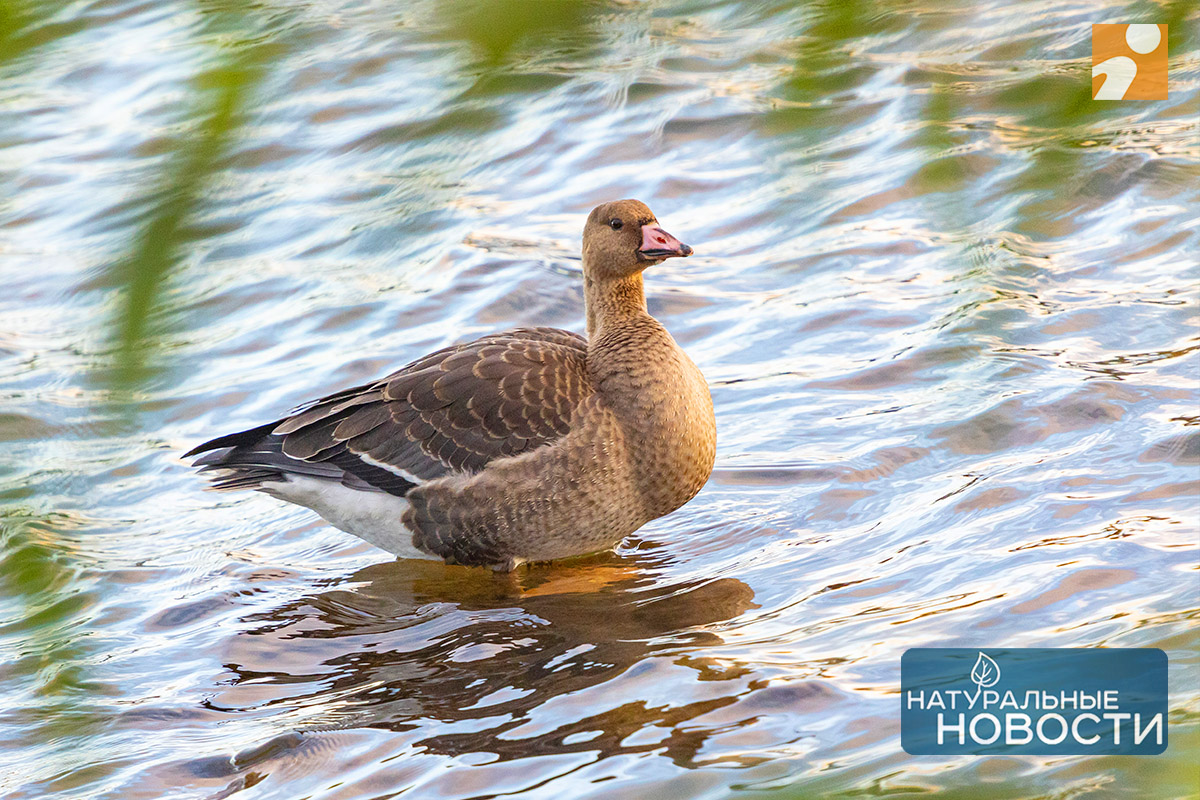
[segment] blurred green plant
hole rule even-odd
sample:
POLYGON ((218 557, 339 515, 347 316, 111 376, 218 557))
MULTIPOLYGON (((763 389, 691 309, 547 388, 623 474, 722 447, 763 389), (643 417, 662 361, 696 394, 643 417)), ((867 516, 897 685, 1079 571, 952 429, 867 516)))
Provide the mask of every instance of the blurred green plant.
POLYGON ((904 27, 909 24, 903 7, 895 8, 895 2, 871 3, 861 0, 822 0, 805 4, 805 25, 796 43, 793 60, 794 68, 788 79, 780 88, 781 97, 787 101, 805 104, 820 104, 836 93, 859 86, 875 73, 877 67, 868 61, 854 58, 854 42, 904 27))
POLYGON ((866 83, 876 74, 878 67, 874 62, 856 57, 857 42, 909 25, 906 9, 893 0, 876 4, 868 3, 863 0, 819 0, 803 5, 803 27, 794 41, 791 73, 771 94, 776 98, 764 120, 769 135, 799 135, 802 139, 812 142, 822 141, 832 131, 842 130, 846 124, 844 94, 866 83))
MULTIPOLYGON (((54 766, 64 772, 85 765, 86 759, 71 747, 77 736, 99 732, 107 720, 95 710, 91 699, 110 690, 88 676, 86 634, 79 626, 80 617, 95 599, 81 582, 80 570, 60 529, 72 523, 62 514, 39 515, 21 506, 12 506, 0 512, 0 584, 5 610, 0 636, 22 643, 5 662, 4 679, 25 687, 30 700, 7 710, 8 722, 26 737, 36 737, 40 742, 57 743, 63 753, 54 766)), ((8 689, 10 698, 22 693, 8 689)))
POLYGON ((163 331, 163 298, 171 276, 195 237, 188 227, 205 205, 206 192, 224 169, 226 154, 244 124, 249 106, 266 74, 266 65, 278 48, 272 37, 261 29, 260 20, 246 17, 246 11, 200 0, 196 0, 203 22, 200 42, 213 52, 212 65, 193 81, 188 118, 195 121, 189 135, 180 138, 177 152, 170 158, 156 187, 145 199, 151 210, 148 220, 135 237, 126 255, 111 265, 108 282, 116 287, 122 299, 110 324, 113 360, 109 383, 113 389, 128 390, 145 383, 153 373, 151 356, 158 348, 163 331))
POLYGON ((438 13, 444 16, 448 31, 457 38, 470 42, 490 66, 504 64, 523 44, 546 48, 556 40, 571 39, 589 34, 589 22, 600 4, 597 0, 459 0, 438 5, 438 13))
POLYGON ((113 324, 116 359, 113 377, 116 386, 127 388, 145 381, 149 374, 148 357, 161 331, 153 324, 169 276, 191 239, 186 226, 204 204, 204 193, 222 167, 223 156, 243 121, 244 111, 263 73, 263 58, 256 48, 241 48, 223 63, 210 71, 195 93, 193 117, 199 119, 193 135, 182 140, 180 148, 169 164, 158 187, 150 198, 153 208, 150 219, 137 236, 128 254, 112 266, 112 277, 123 298, 113 324))
POLYGON ((869 12, 869 5, 861 0, 849 0, 845 2, 821 2, 808 5, 808 23, 797 45, 794 58, 795 67, 782 89, 784 98, 794 102, 815 103, 827 98, 830 94, 856 86, 872 74, 873 66, 853 59, 850 44, 872 33, 880 16, 869 12))
POLYGON ((58 8, 54 4, 31 2, 24 0, 0 0, 0 64, 19 58, 35 48, 83 29, 87 25, 83 19, 76 18, 55 22, 50 21, 58 8))
POLYGON ((965 159, 951 151, 965 143, 967 138, 961 129, 959 102, 950 76, 944 73, 938 73, 929 89, 924 107, 924 123, 914 141, 926 151, 926 161, 913 179, 924 192, 954 192, 963 188, 967 182, 968 172, 965 159))

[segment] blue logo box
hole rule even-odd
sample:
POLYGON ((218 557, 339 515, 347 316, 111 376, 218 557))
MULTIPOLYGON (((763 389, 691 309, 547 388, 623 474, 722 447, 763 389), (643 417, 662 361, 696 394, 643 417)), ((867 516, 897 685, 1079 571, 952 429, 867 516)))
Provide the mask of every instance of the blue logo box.
POLYGON ((1167 748, 1167 656, 1160 649, 1044 648, 1008 649, 914 648, 903 653, 901 665, 901 745, 907 753, 915 755, 968 754, 1113 755, 1156 755, 1167 748))

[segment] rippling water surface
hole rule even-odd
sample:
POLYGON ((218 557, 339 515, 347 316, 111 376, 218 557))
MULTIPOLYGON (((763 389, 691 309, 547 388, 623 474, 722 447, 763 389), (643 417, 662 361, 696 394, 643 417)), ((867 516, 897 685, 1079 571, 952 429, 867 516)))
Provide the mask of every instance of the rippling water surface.
POLYGON ((974 796, 1186 796, 1196 791, 1200 706, 1197 633, 1200 442, 1197 279, 1200 168, 1198 22, 1192 3, 779 3, 667 0, 592 2, 85 2, 0 4, 0 527, 0 793, 13 798, 796 797, 933 792, 974 796), (717 467, 707 488, 683 510, 646 527, 612 554, 500 576, 457 567, 401 562, 266 496, 206 494, 179 454, 210 435, 261 422, 310 397, 376 376, 434 348, 517 324, 582 328, 578 235, 594 203, 637 196, 699 254, 648 272, 649 304, 710 378, 720 428, 717 467), (899 656, 910 646, 1161 646, 1172 659, 1170 750, 1157 758, 909 757, 899 749, 899 656), (1090 100, 1090 24, 1140 20, 1170 24, 1171 99, 1101 103, 1090 100))

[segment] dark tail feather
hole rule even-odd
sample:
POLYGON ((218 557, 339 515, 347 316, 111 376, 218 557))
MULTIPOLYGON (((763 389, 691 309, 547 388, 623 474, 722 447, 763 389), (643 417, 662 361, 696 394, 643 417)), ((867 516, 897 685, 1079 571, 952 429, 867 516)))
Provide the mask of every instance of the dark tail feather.
POLYGON ((371 473, 364 477, 347 470, 345 454, 338 453, 323 461, 307 461, 290 457, 283 452, 284 436, 271 433, 280 422, 274 422, 259 427, 213 439, 189 451, 184 458, 202 454, 193 464, 202 473, 221 473, 207 476, 212 480, 211 488, 216 490, 261 489, 263 483, 286 481, 289 474, 306 476, 339 482, 351 488, 369 491, 387 491, 402 497, 413 484, 384 470, 375 468, 352 458, 347 463, 357 471, 371 473))
POLYGON ((279 482, 282 478, 281 473, 254 469, 232 471, 226 475, 213 478, 209 488, 215 491, 254 490, 261 489, 264 482, 279 482))
MULTIPOLYGON (((261 426, 215 438, 197 446, 182 457, 188 458, 205 452, 222 448, 232 448, 248 446, 252 446, 270 434, 273 429, 279 425, 279 420, 261 426)), ((198 467, 201 462, 197 462, 198 467)))

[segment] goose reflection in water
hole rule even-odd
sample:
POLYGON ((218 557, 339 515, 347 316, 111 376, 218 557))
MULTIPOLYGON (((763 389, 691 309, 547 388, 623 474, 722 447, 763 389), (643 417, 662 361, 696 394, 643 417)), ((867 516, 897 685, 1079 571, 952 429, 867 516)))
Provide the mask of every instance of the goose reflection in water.
MULTIPOLYGON (((537 719, 536 709, 549 701, 571 705, 573 694, 648 668, 655 656, 697 671, 700 680, 727 680, 743 675, 739 667, 704 657, 706 649, 723 643, 712 627, 757 607, 751 587, 736 579, 699 580, 672 586, 655 585, 652 559, 643 552, 634 555, 610 554, 481 582, 476 572, 429 562, 391 562, 368 566, 334 588, 247 619, 258 626, 233 638, 223 659, 235 678, 206 703, 211 711, 240 715, 271 706, 321 707, 309 729, 379 728, 413 732, 415 746, 444 754, 493 753, 501 760, 580 751, 633 752, 662 748, 679 763, 691 763, 708 734, 701 730, 680 731, 680 723, 736 701, 736 693, 722 692, 712 699, 680 705, 670 682, 654 676, 613 691, 634 692, 599 715, 586 716, 587 703, 537 719), (650 742, 623 741, 655 724, 670 735, 650 742)), ((280 759, 303 758, 302 752, 313 746, 311 735, 291 733, 223 762, 225 772, 280 759)), ((191 763, 189 772, 217 778, 211 758, 191 763)))

